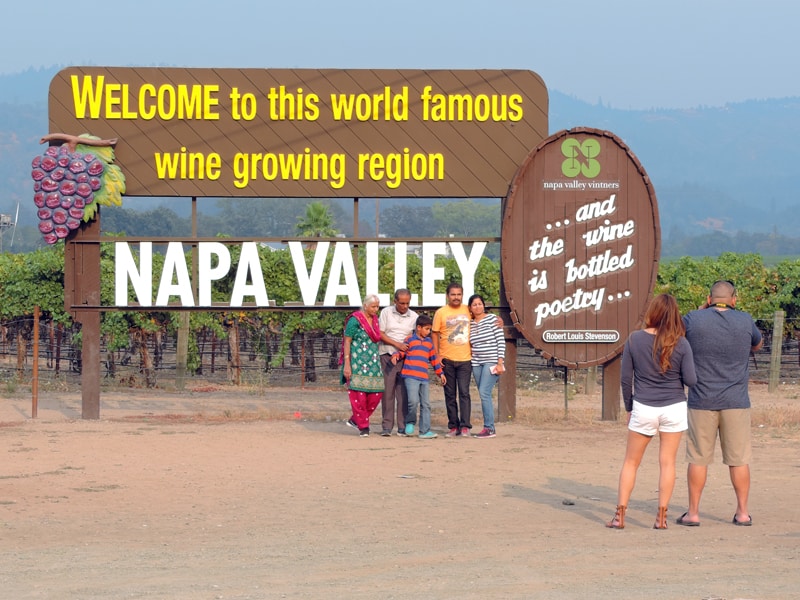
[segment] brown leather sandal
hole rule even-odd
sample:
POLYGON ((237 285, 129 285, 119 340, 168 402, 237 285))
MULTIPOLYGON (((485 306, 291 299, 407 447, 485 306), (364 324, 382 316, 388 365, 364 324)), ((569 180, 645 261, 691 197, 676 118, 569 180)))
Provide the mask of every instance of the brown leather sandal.
POLYGON ((660 506, 658 509, 657 519, 653 527, 655 529, 667 529, 667 506, 660 506))
POLYGON ((624 529, 624 519, 625 515, 626 507, 625 505, 618 505, 614 516, 612 520, 606 523, 606 527, 616 529, 624 529))

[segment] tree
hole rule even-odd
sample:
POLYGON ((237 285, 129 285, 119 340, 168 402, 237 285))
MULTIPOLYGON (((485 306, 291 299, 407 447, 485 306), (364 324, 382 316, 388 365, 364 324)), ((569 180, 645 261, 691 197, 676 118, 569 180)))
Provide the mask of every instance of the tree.
POLYGON ((390 237, 417 237, 424 238, 436 236, 439 227, 434 218, 431 206, 393 206, 382 212, 380 219, 380 231, 390 237))
POLYGON ((479 203, 472 199, 464 199, 459 201, 449 202, 438 202, 433 205, 432 212, 438 228, 438 234, 442 236, 468 237, 473 236, 477 237, 490 236, 495 237, 500 235, 501 227, 501 214, 499 202, 492 204, 485 204, 479 203))
POLYGON ((305 237, 319 238, 324 237, 333 237, 338 233, 333 224, 333 219, 330 213, 329 207, 321 202, 315 201, 307 205, 304 217, 298 217, 298 221, 295 227, 298 236, 305 237))
POLYGON ((123 233, 130 236, 157 237, 164 237, 189 235, 191 231, 191 225, 189 219, 179 217, 173 210, 162 205, 151 210, 141 211, 119 207, 104 207, 102 215, 102 228, 104 233, 123 233))

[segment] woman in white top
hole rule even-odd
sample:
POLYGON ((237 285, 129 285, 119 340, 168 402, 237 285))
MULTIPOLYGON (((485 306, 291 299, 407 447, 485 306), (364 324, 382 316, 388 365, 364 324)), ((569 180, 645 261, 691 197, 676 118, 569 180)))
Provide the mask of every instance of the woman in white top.
POLYGON ((484 424, 482 431, 473 437, 486 438, 495 437, 496 433, 495 428, 492 392, 501 373, 505 372, 504 363, 504 355, 505 345, 502 327, 498 327, 497 319, 485 312, 485 301, 480 295, 476 294, 469 297, 468 306, 472 318, 470 326, 471 365, 476 384, 480 395, 484 424))

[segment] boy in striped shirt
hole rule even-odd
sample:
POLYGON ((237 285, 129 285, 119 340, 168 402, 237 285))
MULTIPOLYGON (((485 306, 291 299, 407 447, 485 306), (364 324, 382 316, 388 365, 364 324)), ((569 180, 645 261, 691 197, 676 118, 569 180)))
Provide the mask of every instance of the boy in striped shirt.
POLYGON ((420 406, 419 438, 424 439, 436 438, 437 434, 430 429, 431 417, 431 408, 429 396, 429 368, 433 368, 444 386, 446 380, 441 363, 435 352, 432 340, 430 336, 432 321, 431 317, 424 315, 420 315, 416 322, 415 332, 405 340, 408 345, 406 352, 397 352, 392 355, 392 361, 395 365, 400 358, 406 359, 401 374, 407 391, 408 401, 405 430, 406 435, 413 435, 417 416, 417 407, 420 406))

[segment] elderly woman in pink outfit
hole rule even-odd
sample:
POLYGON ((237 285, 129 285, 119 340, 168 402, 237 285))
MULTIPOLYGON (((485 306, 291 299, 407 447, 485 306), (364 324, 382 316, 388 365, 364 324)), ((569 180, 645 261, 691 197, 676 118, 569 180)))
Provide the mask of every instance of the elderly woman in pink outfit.
POLYGON ((349 398, 352 409, 352 416, 347 422, 348 426, 358 429, 362 437, 369 437, 369 421, 372 414, 381 402, 384 388, 384 380, 379 353, 380 334, 378 317, 379 301, 377 295, 371 294, 365 298, 361 309, 352 313, 346 320, 343 339, 341 382, 347 385, 349 398))

